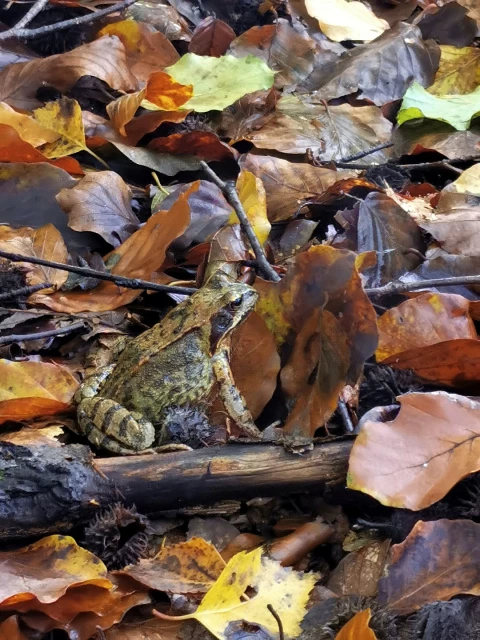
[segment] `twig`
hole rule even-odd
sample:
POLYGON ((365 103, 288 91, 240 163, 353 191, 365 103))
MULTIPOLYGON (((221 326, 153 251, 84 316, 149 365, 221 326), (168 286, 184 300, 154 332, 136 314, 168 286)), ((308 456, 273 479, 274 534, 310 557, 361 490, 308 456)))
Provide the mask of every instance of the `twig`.
POLYGON ((82 328, 85 328, 85 322, 81 321, 79 322, 73 323, 65 327, 46 331, 28 334, 13 334, 6 336, 0 336, 0 345, 16 342, 21 342, 42 339, 67 334, 82 328))
POLYGON ((200 165, 211 181, 219 187, 224 194, 228 202, 232 206, 249 241, 257 260, 259 268, 265 278, 275 282, 279 282, 280 278, 268 261, 261 245, 249 221, 238 195, 235 185, 232 183, 222 181, 206 162, 201 161, 200 165))
POLYGON ((122 0, 122 1, 110 6, 87 15, 74 18, 49 25, 46 25, 35 29, 19 28, 16 26, 11 29, 0 33, 0 41, 13 37, 28 39, 74 26, 91 23, 99 18, 124 9, 134 4, 138 0, 122 0))
POLYGON ((376 152, 393 146, 393 142, 387 142, 389 143, 384 143, 370 149, 366 151, 363 151, 353 155, 347 157, 341 158, 340 162, 349 162, 361 159, 376 152))
POLYGON ((413 282, 403 282, 395 281, 381 287, 364 289, 368 296, 399 294, 412 291, 434 287, 442 287, 460 285, 480 285, 480 274, 473 276, 463 276, 447 278, 432 279, 413 282))
POLYGON ((460 171, 451 165, 460 162, 465 162, 477 159, 478 155, 474 157, 451 159, 446 159, 435 161, 419 163, 403 164, 398 164, 390 162, 386 163, 374 163, 368 164, 344 162, 345 161, 334 161, 334 160, 317 163, 317 166, 320 166, 332 164, 337 168, 342 168, 358 170, 366 170, 374 168, 378 168, 384 166, 391 166, 392 168, 415 169, 420 169, 434 167, 440 167, 449 169, 456 172, 460 171))
POLYGON ((283 625, 280 617, 271 604, 267 604, 267 608, 272 615, 275 619, 277 623, 279 631, 279 640, 284 640, 284 634, 283 625))
POLYGON ((160 284, 138 279, 133 279, 109 273, 106 273, 85 267, 80 267, 56 262, 43 259, 4 251, 0 249, 0 258, 4 258, 14 262, 23 262, 55 268, 85 276, 113 282, 119 286, 134 289, 143 289, 188 295, 195 293, 198 289, 178 286, 160 284))
POLYGON ((38 291, 48 288, 52 288, 54 285, 51 283, 42 283, 35 285, 26 286, 16 289, 0 293, 0 301, 8 299, 16 298, 21 297, 28 296, 38 291))
POLYGON ((48 4, 49 0, 36 0, 36 1, 25 15, 12 28, 2 32, 2 37, 9 37, 9 35, 15 35, 18 30, 22 29, 28 25, 44 8, 48 4))

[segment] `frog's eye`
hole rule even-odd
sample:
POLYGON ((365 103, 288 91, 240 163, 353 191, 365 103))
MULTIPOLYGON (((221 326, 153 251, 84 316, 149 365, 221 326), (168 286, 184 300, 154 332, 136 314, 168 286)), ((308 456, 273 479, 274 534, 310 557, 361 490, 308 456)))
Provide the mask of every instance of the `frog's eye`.
POLYGON ((234 310, 239 308, 242 304, 243 300, 243 296, 239 296, 239 297, 231 301, 230 302, 228 306, 231 310, 234 310))

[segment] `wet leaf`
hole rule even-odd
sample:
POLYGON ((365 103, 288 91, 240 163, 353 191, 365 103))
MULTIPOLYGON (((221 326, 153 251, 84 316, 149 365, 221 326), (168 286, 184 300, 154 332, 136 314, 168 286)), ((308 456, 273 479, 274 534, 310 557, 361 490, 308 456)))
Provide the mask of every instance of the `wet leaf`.
POLYGON ((42 106, 36 97, 37 89, 44 84, 48 84, 63 92, 71 88, 79 78, 85 75, 91 75, 104 81, 112 88, 124 91, 133 91, 138 88, 137 81, 128 69, 125 48, 118 38, 106 36, 91 43, 84 45, 65 53, 8 66, 0 71, 0 99, 13 107, 27 110, 42 106))
POLYGON ((371 495, 385 505, 416 510, 425 508, 443 498, 460 479, 480 469, 479 443, 480 423, 480 403, 459 395, 439 391, 428 393, 410 393, 399 397, 401 407, 399 415, 392 422, 367 422, 355 440, 350 458, 347 480, 348 487, 371 495))
MULTIPOLYGON (((368 150, 390 140, 392 127, 376 106, 353 107, 348 104, 333 106, 316 103, 312 97, 286 95, 279 100, 276 107, 278 113, 260 129, 244 137, 260 148, 274 149, 283 153, 304 154, 308 148, 318 149, 318 158, 323 161, 338 160, 368 150)), ((387 152, 383 150, 368 156, 370 162, 385 162, 388 156, 387 152)))
POLYGON ((241 552, 231 559, 216 582, 204 598, 195 613, 177 619, 195 619, 201 623, 220 640, 227 640, 226 630, 230 622, 237 620, 244 620, 249 623, 258 624, 266 628, 269 633, 274 634, 278 633, 278 624, 266 607, 269 603, 276 611, 282 611, 282 621, 286 635, 295 637, 301 632, 300 623, 303 618, 309 594, 313 587, 316 579, 314 574, 301 574, 290 569, 282 568, 279 563, 262 556, 263 552, 261 548, 249 553, 241 552), (255 588, 255 593, 247 602, 241 600, 248 585, 255 588))
MULTIPOLYGON (((143 227, 130 236, 120 247, 104 258, 116 261, 112 269, 114 274, 151 281, 155 281, 165 259, 166 250, 173 240, 182 234, 190 223, 190 211, 188 201, 190 194, 197 190, 199 185, 198 180, 184 193, 180 196, 169 211, 160 211, 150 217, 143 227)), ((141 290, 124 289, 111 282, 104 281, 93 290, 82 292, 55 293, 51 296, 44 296, 37 294, 37 300, 54 310, 71 312, 86 311, 104 311, 116 309, 132 301, 141 294, 141 290)))
POLYGON ((371 617, 371 609, 367 609, 357 613, 346 623, 335 637, 335 640, 377 640, 377 636, 369 626, 368 627, 371 617))
POLYGON ((321 85, 317 87, 319 99, 329 100, 360 91, 358 98, 369 100, 379 106, 403 97, 413 79, 422 86, 432 85, 440 56, 439 46, 431 41, 424 42, 418 27, 404 23, 399 23, 371 43, 358 46, 344 54, 338 62, 332 64, 322 76, 321 85))
POLYGON ((69 157, 62 158, 55 160, 50 159, 45 156, 37 149, 29 143, 24 141, 19 135, 15 129, 10 126, 4 124, 0 124, 0 162, 21 163, 41 163, 45 162, 62 169, 73 175, 84 175, 82 168, 76 159, 69 157))
POLYGON ((369 8, 360 2, 343 0, 305 0, 306 9, 311 16, 317 19, 321 30, 330 39, 338 42, 346 40, 357 40, 370 41, 380 36, 385 30, 389 29, 389 24, 384 20, 377 18, 369 8))
POLYGON ((159 152, 177 155, 186 155, 198 157, 207 161, 219 161, 231 159, 233 156, 233 149, 224 143, 212 132, 198 131, 190 131, 192 132, 172 134, 168 136, 156 138, 149 143, 148 148, 159 152))
POLYGON ((56 197, 57 201, 68 216, 68 223, 71 228, 77 231, 92 231, 98 234, 112 246, 117 247, 131 235, 138 227, 140 223, 137 217, 133 212, 131 206, 131 194, 129 188, 118 174, 112 171, 102 171, 88 174, 71 189, 63 189, 56 197))
POLYGON ((52 415, 64 411, 70 407, 72 397, 78 386, 78 382, 67 368, 55 364, 37 361, 24 361, 16 362, 0 358, 0 424, 9 420, 18 421, 29 419, 37 416, 52 415))
POLYGON ((145 22, 137 22, 133 20, 124 20, 107 25, 99 31, 98 36, 117 36, 125 47, 129 71, 140 81, 147 81, 150 74, 175 63, 179 58, 177 51, 168 38, 162 33, 156 30, 152 25, 145 22))
POLYGON ((91 553, 78 546, 73 538, 67 536, 53 535, 42 539, 31 545, 15 551, 0 552, 0 557, 4 573, 10 578, 1 582, 0 590, 0 602, 3 607, 27 600, 37 600, 44 603, 53 602, 63 595, 69 587, 81 584, 88 584, 107 589, 112 588, 112 582, 108 579, 105 565, 91 553))
POLYGON ((304 163, 294 163, 276 157, 245 154, 240 159, 241 167, 251 172, 262 180, 267 196, 268 215, 270 222, 277 222, 291 218, 295 216, 302 202, 309 199, 322 194, 331 186, 342 179, 357 175, 353 172, 320 168, 304 163))
POLYGON ((434 344, 424 347, 410 349, 385 359, 383 363, 399 369, 411 369, 422 379, 439 385, 467 389, 475 385, 480 376, 480 341, 469 339, 456 339, 434 344))
MULTIPOLYGON (((237 179, 237 189, 239 197, 248 218, 257 237, 263 246, 266 241, 271 229, 271 225, 267 217, 267 212, 266 195, 262 180, 249 171, 242 169, 237 179)), ((229 224, 239 224, 238 218, 235 212, 230 215, 229 224)))
POLYGON ((480 525, 469 520, 450 520, 443 519, 430 522, 417 522, 405 541, 392 547, 392 555, 387 575, 380 583, 379 601, 396 613, 405 614, 410 613, 431 602, 449 599, 458 594, 480 595, 480 579, 476 554, 479 547, 480 525))
POLYGON ((172 545, 164 546, 153 559, 146 559, 121 571, 120 574, 132 577, 146 587, 160 591, 190 594, 206 593, 216 581, 225 567, 225 563, 215 547, 201 538, 194 537, 187 541, 172 545))
MULTIPOLYGON (((5 226, 0 226, 0 248, 5 251, 18 253, 24 256, 42 258, 57 262, 67 262, 67 249, 59 232, 53 225, 48 224, 38 229, 33 229, 29 227, 23 227, 16 229, 5 226)), ((45 266, 26 263, 21 263, 27 270, 27 280, 30 285, 50 282, 58 288, 66 281, 68 274, 57 269, 45 266)))
POLYGON ((190 83, 193 85, 193 97, 183 105, 183 109, 205 112, 212 110, 222 110, 246 94, 263 89, 268 89, 273 85, 274 72, 261 60, 253 56, 249 56, 240 59, 227 55, 217 58, 196 55, 190 53, 183 56, 176 64, 164 70, 179 83, 186 85, 190 83))
POLYGON ((391 356, 413 348, 418 348, 439 342, 461 338, 476 339, 477 335, 475 327, 469 313, 469 302, 461 296, 439 293, 426 293, 402 303, 398 306, 388 310, 378 319, 379 343, 375 354, 377 361, 381 361, 391 356))
POLYGON ((195 29, 188 47, 189 52, 199 55, 219 57, 225 54, 230 44, 236 37, 235 33, 231 27, 221 20, 211 17, 207 17, 199 23, 195 29))
POLYGON ((347 554, 332 571, 326 586, 339 596, 351 595, 369 597, 377 597, 378 583, 384 572, 390 546, 390 539, 370 542, 358 549, 347 554))

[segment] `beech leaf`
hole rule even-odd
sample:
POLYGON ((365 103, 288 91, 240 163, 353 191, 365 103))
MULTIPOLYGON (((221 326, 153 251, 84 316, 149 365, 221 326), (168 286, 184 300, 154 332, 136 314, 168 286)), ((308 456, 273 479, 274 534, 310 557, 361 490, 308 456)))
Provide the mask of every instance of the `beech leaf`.
POLYGON ((389 29, 389 24, 385 20, 377 18, 373 12, 365 5, 355 0, 350 1, 344 0, 305 0, 305 5, 309 14, 318 20, 322 32, 330 39, 338 42, 346 40, 357 40, 370 41, 381 35, 385 30, 389 29))

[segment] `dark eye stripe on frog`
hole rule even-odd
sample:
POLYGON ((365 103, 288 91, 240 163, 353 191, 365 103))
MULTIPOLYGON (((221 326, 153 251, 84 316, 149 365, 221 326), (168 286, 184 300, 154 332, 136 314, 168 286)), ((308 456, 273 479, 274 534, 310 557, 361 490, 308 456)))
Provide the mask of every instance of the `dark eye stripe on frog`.
POLYGON ((217 344, 220 339, 226 332, 233 322, 234 315, 225 308, 222 309, 213 316, 211 320, 210 347, 211 352, 214 351, 217 344))

